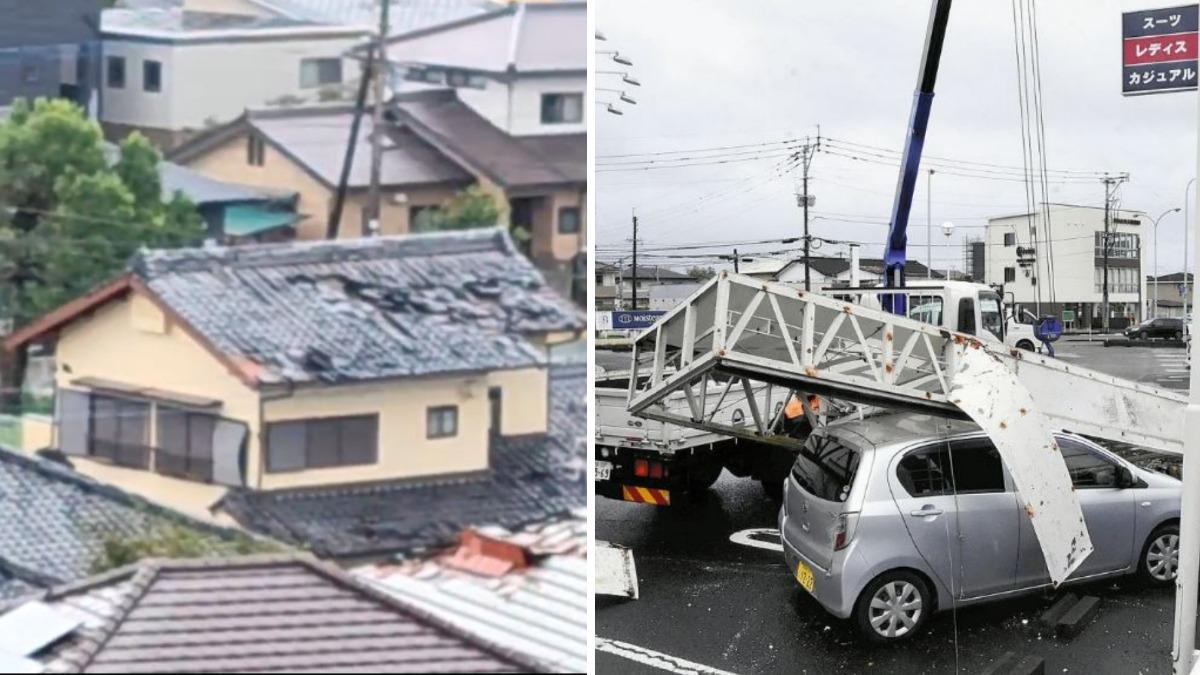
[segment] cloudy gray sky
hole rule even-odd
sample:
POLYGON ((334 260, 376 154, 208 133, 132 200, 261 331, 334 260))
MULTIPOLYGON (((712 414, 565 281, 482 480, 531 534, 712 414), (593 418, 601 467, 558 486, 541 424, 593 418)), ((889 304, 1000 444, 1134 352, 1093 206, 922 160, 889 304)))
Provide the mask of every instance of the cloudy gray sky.
MULTIPOLYGON (((857 0, 850 2, 799 0, 596 0, 598 29, 609 38, 596 49, 616 49, 634 60, 632 72, 645 86, 627 89, 639 102, 617 117, 596 106, 598 260, 615 260, 629 244, 631 209, 639 211, 643 246, 662 254, 669 245, 778 238, 799 235, 802 221, 794 198, 799 172, 780 173, 789 148, 782 141, 820 133, 839 142, 837 154, 819 153, 813 161, 811 191, 817 198, 811 230, 819 236, 867 242, 866 254, 880 254, 898 169, 845 156, 879 160, 879 151, 852 152, 849 143, 901 150, 929 14, 929 0, 857 0), (730 145, 751 146, 722 152, 739 162, 646 170, 637 162, 652 158, 696 156, 650 154, 730 145)), ((1195 175, 1197 113, 1195 92, 1122 98, 1120 13, 1172 4, 1150 0, 1041 0, 1038 6, 1047 158, 1050 169, 1128 172, 1132 179, 1121 190, 1121 206, 1157 214, 1183 204, 1185 184, 1195 175)), ((1018 167, 1023 163, 1011 2, 994 0, 956 0, 952 11, 925 152, 927 156, 1018 167)), ((958 227, 951 246, 935 231, 934 265, 961 265, 961 236, 980 236, 987 217, 1023 211, 1026 200, 1023 182, 935 174, 932 191, 934 227, 949 219, 958 227)), ((1183 216, 1164 217, 1158 233, 1161 272, 1177 271, 1182 265, 1183 216)), ((1099 179, 1084 178, 1050 186, 1051 200, 1102 206, 1104 191, 1099 179)), ((909 234, 910 256, 925 261, 926 179, 921 172, 909 234)), ((617 87, 620 78, 598 74, 598 87, 617 87)), ((597 70, 621 68, 599 55, 597 70)), ((844 248, 826 245, 822 254, 840 254, 844 248)), ((619 94, 599 91, 598 100, 612 100, 619 94)))

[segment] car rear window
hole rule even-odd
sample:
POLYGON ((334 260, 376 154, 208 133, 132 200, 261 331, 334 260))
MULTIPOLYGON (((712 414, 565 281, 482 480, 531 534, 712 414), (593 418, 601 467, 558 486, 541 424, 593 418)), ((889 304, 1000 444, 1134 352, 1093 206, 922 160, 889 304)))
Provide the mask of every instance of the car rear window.
POLYGON ((855 448, 844 444, 833 435, 813 434, 809 438, 800 452, 792 470, 792 475, 804 490, 814 496, 824 500, 842 502, 847 498, 861 459, 861 453, 855 448))

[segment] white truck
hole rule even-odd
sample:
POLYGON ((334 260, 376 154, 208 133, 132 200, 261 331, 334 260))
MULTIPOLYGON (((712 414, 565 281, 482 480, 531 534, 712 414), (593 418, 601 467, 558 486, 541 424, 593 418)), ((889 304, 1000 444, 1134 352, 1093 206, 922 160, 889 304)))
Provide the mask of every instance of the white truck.
MULTIPOLYGON (((596 455, 594 474, 597 496, 660 506, 685 503, 715 483, 723 469, 736 476, 758 480, 769 497, 779 499, 784 478, 794 462, 798 445, 767 442, 635 416, 627 410, 630 389, 629 372, 600 374, 595 387, 596 455)), ((1019 322, 1005 310, 1001 292, 986 285, 955 281, 911 283, 906 289, 885 291, 907 295, 909 318, 1032 352, 1038 349, 1033 324, 1019 322)), ((705 397, 700 407, 714 411, 707 422, 748 429, 754 422, 745 390, 724 387, 721 381, 695 395, 705 397)), ((768 410, 788 436, 802 442, 812 427, 799 402, 788 400, 778 391, 762 385, 751 387, 757 410, 768 410)), ((883 288, 822 288, 823 295, 877 309, 883 288)), ((825 416, 845 414, 854 408, 829 409, 835 403, 826 400, 825 416)), ((672 402, 685 406, 687 394, 678 391, 672 395, 672 402)), ((643 366, 641 384, 650 375, 643 366)))

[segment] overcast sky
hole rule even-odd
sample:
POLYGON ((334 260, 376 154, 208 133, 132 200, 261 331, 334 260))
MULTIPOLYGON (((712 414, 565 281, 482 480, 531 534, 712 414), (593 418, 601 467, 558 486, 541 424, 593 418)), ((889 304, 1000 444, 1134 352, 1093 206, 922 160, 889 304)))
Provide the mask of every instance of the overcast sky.
MULTIPOLYGON (((639 102, 617 117, 596 106, 598 259, 612 261, 629 242, 631 209, 638 209, 645 248, 708 242, 779 238, 801 234, 801 217, 794 195, 800 172, 778 175, 784 145, 742 149, 741 162, 658 170, 627 170, 647 153, 782 141, 817 133, 843 141, 901 150, 929 15, 929 0, 857 0, 851 3, 810 0, 596 0, 598 29, 609 38, 596 49, 617 49, 635 62, 631 71, 645 86, 626 88, 639 102)), ((1121 189, 1121 206, 1156 215, 1183 204, 1185 184, 1195 175, 1197 114, 1195 92, 1122 97, 1120 12, 1171 5, 1150 0, 1044 0, 1038 3, 1047 160, 1051 169, 1128 172, 1132 180, 1121 189)), ((927 156, 1021 167, 1021 131, 1011 2, 956 0, 951 15, 928 134, 927 156)), ((884 237, 889 216, 898 169, 820 153, 812 163, 813 213, 843 219, 811 221, 815 235, 868 242, 865 255, 879 255, 884 237)), ((1023 182, 935 175, 933 181, 934 265, 961 267, 961 236, 981 236, 986 217, 1024 211, 1026 200, 1023 182), (939 228, 946 219, 958 226, 949 247, 939 228)), ((1180 270, 1182 263, 1183 214, 1164 217, 1158 232, 1161 273, 1180 270)), ((909 257, 926 260, 926 181, 923 169, 917 190, 909 233, 909 257)), ((1104 191, 1100 180, 1050 185, 1051 200, 1102 206, 1104 191)), ((618 87, 620 78, 598 74, 598 87, 618 87)), ((597 70, 621 68, 599 55, 597 70)), ((843 247, 825 246, 820 254, 841 254, 843 247)), ((1152 236, 1145 232, 1148 272, 1152 236)), ((612 100, 619 94, 599 91, 598 100, 612 100)))

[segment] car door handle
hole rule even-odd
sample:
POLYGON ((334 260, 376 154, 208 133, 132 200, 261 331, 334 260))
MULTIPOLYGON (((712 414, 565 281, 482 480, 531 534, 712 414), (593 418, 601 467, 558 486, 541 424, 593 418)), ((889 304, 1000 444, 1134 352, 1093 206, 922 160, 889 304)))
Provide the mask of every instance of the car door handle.
POLYGON ((918 517, 933 516, 938 516, 943 514, 943 510, 933 507, 920 509, 911 511, 910 515, 918 517))

